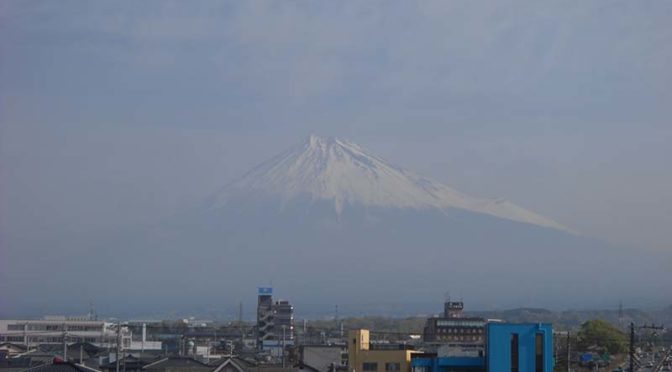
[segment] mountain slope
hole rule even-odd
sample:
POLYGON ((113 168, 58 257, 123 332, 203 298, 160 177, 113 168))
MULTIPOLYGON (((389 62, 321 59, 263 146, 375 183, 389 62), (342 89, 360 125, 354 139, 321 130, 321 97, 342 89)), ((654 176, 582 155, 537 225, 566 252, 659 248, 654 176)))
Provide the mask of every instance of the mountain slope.
POLYGON ((298 303, 319 305, 331 309, 334 303, 351 304, 362 310, 384 307, 386 303, 411 304, 433 302, 448 290, 466 295, 475 307, 502 306, 512 307, 527 306, 576 307, 609 305, 635 298, 660 298, 665 291, 668 274, 660 267, 666 258, 624 249, 568 232, 559 224, 507 202, 473 198, 439 183, 390 165, 350 142, 334 139, 321 139, 314 136, 252 170, 238 180, 224 187, 206 206, 181 215, 156 229, 146 241, 115 248, 110 267, 116 257, 133 257, 135 261, 119 263, 126 273, 117 279, 136 289, 136 283, 145 283, 144 263, 151 262, 155 276, 152 302, 163 297, 168 304, 177 292, 181 302, 195 302, 202 298, 249 298, 257 285, 276 285, 285 296, 298 303))
POLYGON ((353 143, 341 139, 310 136, 307 140, 260 165, 218 193, 211 207, 215 209, 226 206, 231 200, 245 195, 256 197, 261 195, 277 197, 286 202, 300 198, 332 202, 337 214, 341 214, 347 205, 359 205, 383 207, 444 210, 454 208, 491 215, 500 218, 567 231, 571 231, 554 221, 504 200, 474 198, 433 180, 389 164, 353 143))

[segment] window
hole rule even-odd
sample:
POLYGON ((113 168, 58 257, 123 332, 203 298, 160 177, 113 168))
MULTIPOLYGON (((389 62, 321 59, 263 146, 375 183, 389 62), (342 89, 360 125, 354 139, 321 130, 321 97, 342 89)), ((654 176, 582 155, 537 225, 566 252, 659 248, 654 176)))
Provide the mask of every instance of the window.
POLYGON ((542 333, 537 333, 535 337, 535 372, 544 372, 544 339, 542 333))
POLYGON ((385 371, 400 371, 400 363, 391 363, 387 362, 389 363, 385 363, 385 371))
POLYGON ((362 370, 365 371, 377 371, 378 367, 377 363, 375 362, 364 362, 362 366, 362 370))
POLYGON ((515 333, 511 334, 510 347, 511 370, 511 372, 519 372, 519 335, 515 333))

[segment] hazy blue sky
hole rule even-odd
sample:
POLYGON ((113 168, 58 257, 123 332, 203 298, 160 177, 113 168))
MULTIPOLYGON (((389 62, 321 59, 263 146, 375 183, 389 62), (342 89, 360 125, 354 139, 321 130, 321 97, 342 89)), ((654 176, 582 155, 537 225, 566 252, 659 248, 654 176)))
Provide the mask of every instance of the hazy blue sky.
POLYGON ((505 197, 586 234, 639 249, 671 250, 672 196, 672 1, 582 1, 527 1, 184 1, 102 2, 80 1, 0 1, 0 218, 3 250, 13 249, 36 255, 54 243, 67 244, 70 235, 153 221, 198 202, 232 178, 311 133, 346 137, 393 162, 437 179, 475 196, 505 197))

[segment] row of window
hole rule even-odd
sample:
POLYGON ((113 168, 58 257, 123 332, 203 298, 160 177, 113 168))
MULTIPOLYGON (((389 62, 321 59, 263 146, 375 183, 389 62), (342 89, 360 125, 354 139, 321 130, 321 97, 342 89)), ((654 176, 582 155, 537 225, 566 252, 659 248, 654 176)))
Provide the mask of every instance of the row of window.
POLYGON ((481 336, 437 336, 438 341, 439 340, 456 341, 483 341, 483 337, 481 336))
MULTIPOLYGON (((37 344, 42 343, 62 343, 63 341, 62 337, 50 337, 46 336, 34 337, 27 337, 29 343, 37 344)), ((68 343, 81 342, 96 343, 98 340, 94 337, 68 337, 68 343)), ((0 341, 13 342, 24 342, 24 336, 0 336, 0 341)))
POLYGON ((474 334, 482 334, 484 329, 480 328, 466 328, 468 329, 461 328, 457 329, 453 328, 437 328, 437 333, 461 333, 474 334))
MULTIPOLYGON (((28 324, 26 328, 29 331, 59 331, 63 330, 63 326, 56 324, 28 324)), ((102 327, 98 326, 74 325, 67 325, 65 328, 70 331, 100 331, 102 327)), ((24 331, 24 324, 9 324, 7 327, 8 331, 24 331)))
MULTIPOLYGON (((392 362, 386 362, 385 365, 385 372, 400 371, 401 367, 400 363, 392 362)), ((364 362, 362 365, 362 370, 365 371, 378 371, 378 363, 376 362, 364 362)))
POLYGON ((443 319, 436 321, 436 326, 439 327, 484 327, 485 323, 482 321, 470 321, 450 319, 451 320, 443 319))

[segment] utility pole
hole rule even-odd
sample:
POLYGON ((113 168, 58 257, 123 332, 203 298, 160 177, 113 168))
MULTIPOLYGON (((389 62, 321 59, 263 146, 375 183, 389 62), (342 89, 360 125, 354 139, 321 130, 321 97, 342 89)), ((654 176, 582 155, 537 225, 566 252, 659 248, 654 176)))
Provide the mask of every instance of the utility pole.
POLYGON ((119 359, 121 340, 121 324, 117 322, 116 346, 115 358, 116 368, 116 372, 120 372, 120 359, 119 359))
POLYGON ((570 366, 571 364, 570 345, 570 333, 571 332, 567 331, 567 345, 566 349, 567 353, 567 372, 570 372, 571 370, 570 366))
POLYGON ((144 347, 146 339, 146 323, 142 323, 141 348, 141 352, 140 354, 141 358, 144 353, 144 347))
POLYGON ((66 326, 64 322, 62 325, 62 330, 63 350, 63 355, 64 361, 68 362, 67 361, 67 335, 66 326))
POLYGON ((79 363, 82 364, 83 364, 83 345, 84 344, 80 343, 80 350, 79 363))
POLYGON ((635 339, 635 329, 634 322, 630 322, 630 335, 629 356, 629 370, 630 372, 634 372, 634 363, 635 345, 634 347, 635 339))

